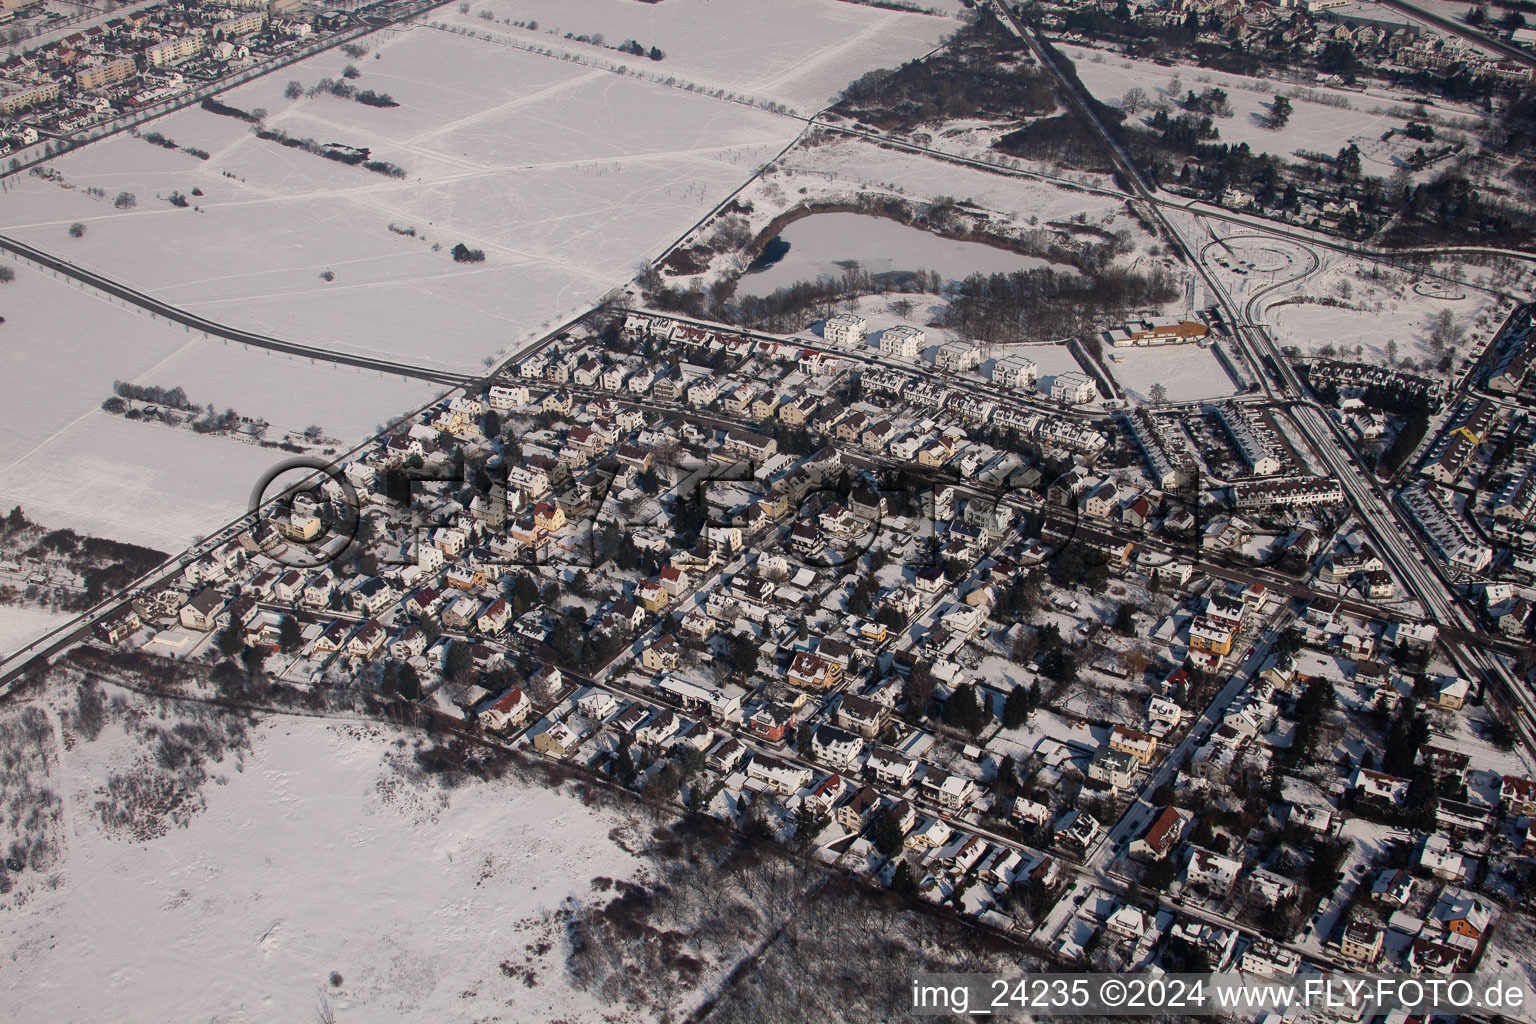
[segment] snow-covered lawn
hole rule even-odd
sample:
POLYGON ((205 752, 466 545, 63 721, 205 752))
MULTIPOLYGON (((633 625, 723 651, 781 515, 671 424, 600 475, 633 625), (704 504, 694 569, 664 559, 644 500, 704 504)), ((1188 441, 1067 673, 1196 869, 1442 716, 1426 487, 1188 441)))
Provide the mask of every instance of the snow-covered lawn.
POLYGON ((895 66, 924 54, 960 27, 961 5, 951 0, 926 0, 920 6, 945 11, 943 15, 917 14, 831 0, 671 0, 661 3, 637 3, 632 0, 478 0, 462 15, 454 5, 437 9, 429 18, 478 32, 488 31, 580 58, 625 64, 638 70, 752 98, 779 102, 808 115, 833 101, 849 81, 870 68, 895 66), (631 39, 664 52, 664 60, 652 61, 611 50, 631 39), (601 36, 605 47, 566 39, 565 35, 601 36))
POLYGON ((1177 402, 1227 397, 1235 393, 1235 388, 1214 350, 1191 344, 1144 348, 1105 349, 1105 366, 1133 400, 1146 401, 1151 386, 1160 382, 1167 391, 1167 400, 1177 402))
POLYGON ((146 1022, 177 1020, 313 1020, 322 995, 340 1020, 400 1021, 597 1019, 598 1003, 565 984, 563 932, 549 917, 564 901, 588 898, 594 877, 630 878, 638 864, 608 835, 622 820, 554 792, 513 782, 471 783, 447 792, 430 780, 410 781, 385 759, 411 760, 391 730, 279 717, 256 727, 253 749, 210 766, 212 778, 201 790, 207 804, 188 824, 150 842, 106 837, 90 809, 103 776, 133 755, 131 743, 114 724, 95 742, 79 740, 62 753, 62 778, 54 781, 65 800, 66 850, 56 889, 38 889, 24 906, 0 914, 0 939, 9 981, 0 988, 0 1019, 47 1019, 146 1022), (532 969, 536 985, 497 966, 532 969))

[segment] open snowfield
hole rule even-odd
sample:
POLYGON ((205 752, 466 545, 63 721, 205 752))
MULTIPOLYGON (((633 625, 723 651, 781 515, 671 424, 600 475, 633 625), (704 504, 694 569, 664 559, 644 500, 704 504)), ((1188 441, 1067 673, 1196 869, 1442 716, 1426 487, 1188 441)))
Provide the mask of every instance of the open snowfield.
POLYGON ((632 0, 478 0, 462 15, 454 4, 432 12, 431 20, 506 35, 522 44, 549 48, 585 59, 619 62, 642 71, 754 99, 781 103, 807 116, 832 102, 852 78, 874 67, 892 67, 927 53, 958 28, 962 5, 954 0, 924 0, 921 6, 944 12, 936 15, 890 10, 836 0, 667 0, 661 3, 637 3, 632 0), (661 62, 638 58, 611 49, 632 39, 666 54, 661 62), (565 35, 602 37, 605 47, 566 39, 565 35))
MULTIPOLYGON (((214 319, 310 344, 468 370, 593 303, 681 233, 798 133, 800 122, 761 110, 418 26, 380 40, 356 85, 390 93, 401 107, 381 110, 332 96, 285 100, 283 81, 266 78, 230 92, 224 101, 243 109, 266 108, 269 126, 295 136, 372 148, 372 158, 396 163, 409 175, 400 181, 255 138, 241 121, 193 108, 158 120, 154 131, 212 154, 207 162, 126 136, 98 143, 53 165, 72 189, 34 177, 24 178, 3 197, 11 230, 31 242, 214 319), (447 251, 460 241, 486 252, 484 264, 456 265, 447 251), (136 210, 116 211, 109 199, 123 190, 139 197, 136 210), (189 196, 195 208, 177 209, 164 200, 175 190, 189 196), (68 239, 65 228, 75 220, 87 225, 84 239, 68 239), (87 196, 86 187, 102 188, 109 198, 87 196), (417 236, 391 233, 391 223, 417 236)), ((282 73, 307 86, 340 74, 347 58, 327 52, 282 73)))
POLYGON ((73 614, 33 605, 0 605, 0 658, 7 656, 73 619, 73 614))
POLYGON ((741 277, 737 290, 743 294, 763 295, 798 281, 841 276, 845 265, 855 263, 872 274, 931 269, 947 279, 962 279, 972 273, 1010 273, 1047 265, 1046 261, 979 243, 953 240, 890 220, 853 213, 827 213, 813 215, 790 224, 779 236, 791 246, 782 259, 766 269, 741 277))
POLYGON ((807 199, 849 195, 859 191, 921 199, 946 197, 972 202, 1024 228, 1068 219, 1081 214, 1086 222, 1115 230, 1126 228, 1140 241, 1151 241, 1127 209, 1124 198, 1055 186, 1047 182, 952 164, 918 154, 886 149, 858 138, 828 132, 822 144, 795 146, 780 162, 777 170, 748 190, 756 194, 766 192, 766 199, 807 189, 807 199))
MULTIPOLYGON (((1175 68, 1094 48, 1062 43, 1057 46, 1073 62, 1085 86, 1101 101, 1119 108, 1128 89, 1140 86, 1152 104, 1181 100, 1191 89, 1197 93, 1212 87, 1226 90, 1234 116, 1214 119, 1221 141, 1232 144, 1247 142, 1255 152, 1268 152, 1284 157, 1301 150, 1333 154, 1353 141, 1361 147, 1368 172, 1386 176, 1392 172, 1391 149, 1380 141, 1389 128, 1403 128, 1412 109, 1411 97, 1394 98, 1351 90, 1317 86, 1300 89, 1294 83, 1191 68, 1175 68), (1265 126, 1270 104, 1277 93, 1290 97, 1294 109, 1285 128, 1276 131, 1265 126), (1177 97, 1169 92, 1174 78, 1181 84, 1177 97)), ((1454 121, 1476 116, 1470 110, 1437 107, 1437 113, 1454 121)), ((1139 116, 1151 117, 1150 110, 1139 116)))
MULTIPOLYGON (((1415 280, 1404 272, 1391 272, 1378 281, 1368 277, 1369 266, 1339 254, 1319 251, 1323 263, 1316 273, 1262 296, 1264 319, 1273 326, 1280 341, 1310 353, 1330 344, 1342 353, 1360 346, 1359 358, 1372 362, 1386 362, 1389 343, 1395 342, 1398 358, 1434 362, 1428 341, 1442 310, 1450 310, 1463 337, 1456 349, 1464 355, 1489 339, 1508 313, 1509 305, 1479 289, 1436 279, 1415 280), (1319 303, 1320 298, 1336 305, 1319 303)), ((1231 290, 1234 299, 1243 304, 1250 297, 1247 288, 1263 287, 1264 281, 1253 279, 1231 290)), ((1450 266, 1441 264, 1436 270, 1446 273, 1450 266)))
POLYGON ((1105 367, 1133 400, 1146 401, 1149 390, 1155 383, 1161 383, 1167 391, 1167 401, 1180 402, 1229 397, 1237 390, 1213 350, 1190 344, 1157 347, 1105 349, 1105 367), (1121 356, 1121 361, 1116 361, 1110 356, 1121 356))
POLYGON ((285 453, 155 423, 134 423, 100 411, 88 413, 51 439, 0 466, 0 504, 17 505, 51 527, 178 551, 244 512, 253 486, 285 453))
POLYGON ((416 408, 444 389, 437 385, 243 347, 188 332, 25 265, 16 265, 16 280, 0 288, 1 337, 9 339, 0 352, 0 426, 10 440, 0 461, 0 505, 21 504, 49 524, 175 551, 240 512, 260 474, 285 454, 226 437, 206 437, 162 424, 130 421, 99 411, 117 380, 184 390, 193 401, 269 421, 272 441, 315 424, 346 447, 372 434, 379 422, 416 408))
POLYGON ((431 780, 409 780, 387 757, 410 762, 410 747, 397 748, 392 730, 277 717, 254 727, 254 748, 210 765, 211 780, 200 790, 208 805, 187 826, 146 842, 107 834, 91 810, 101 779, 134 756, 136 745, 114 723, 95 741, 78 740, 60 754, 59 778, 49 777, 64 800, 66 849, 56 889, 40 889, 21 907, 0 912, 0 946, 8 967, 0 995, 0 1020, 37 1020, 42 1005, 51 1020, 145 1022, 208 1020, 239 1022, 313 1020, 322 994, 340 1021, 601 1020, 598 1003, 563 984, 563 933, 546 919, 566 900, 586 900, 594 877, 629 878, 638 865, 608 834, 623 820, 551 791, 510 781, 473 782, 447 792, 431 780), (497 967, 503 961, 535 971, 536 986, 497 967), (527 946, 549 942, 546 954, 530 954, 527 946))

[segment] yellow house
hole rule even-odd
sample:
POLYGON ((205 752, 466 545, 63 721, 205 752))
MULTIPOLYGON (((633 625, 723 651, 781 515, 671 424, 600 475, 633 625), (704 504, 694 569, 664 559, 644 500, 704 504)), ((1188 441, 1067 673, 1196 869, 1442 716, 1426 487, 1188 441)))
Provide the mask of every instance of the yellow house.
POLYGON ((298 516, 283 520, 277 520, 273 523, 286 539, 302 542, 310 541, 320 534, 322 526, 321 520, 315 516, 298 516))
POLYGON ((1117 725, 1112 730, 1109 742, 1110 749, 1135 756, 1142 767, 1148 766, 1156 752, 1158 740, 1149 734, 1117 725))
POLYGON ((678 662, 679 655, 677 642, 670 636, 662 636, 642 652, 641 660, 644 668, 652 672, 659 672, 675 668, 678 662))
POLYGON ((535 525, 540 528, 551 531, 562 528, 567 522, 565 512, 559 506, 546 502, 542 502, 535 506, 534 511, 535 525))
POLYGON ((1189 647, 1193 650, 1224 656, 1231 653, 1233 638, 1233 630, 1209 622, 1202 617, 1189 627, 1189 647))
POLYGON ((918 461, 920 465, 929 468, 941 468, 948 462, 951 453, 941 445, 931 445, 918 452, 918 461))
POLYGON ((456 434, 464 430, 468 423, 468 418, 462 410, 450 408, 439 415, 434 421, 434 425, 437 429, 445 431, 451 434, 456 434))
POLYGON ((648 580, 637 586, 635 593, 636 602, 647 611, 654 614, 659 612, 668 602, 669 595, 666 589, 657 581, 648 580))

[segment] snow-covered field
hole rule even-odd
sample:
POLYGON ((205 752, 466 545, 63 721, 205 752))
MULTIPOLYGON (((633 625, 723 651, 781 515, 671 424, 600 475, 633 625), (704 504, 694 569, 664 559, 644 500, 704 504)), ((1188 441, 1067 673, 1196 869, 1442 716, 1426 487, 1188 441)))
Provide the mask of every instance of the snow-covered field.
POLYGON ((179 552, 197 536, 208 534, 245 511, 252 487, 283 453, 243 443, 148 423, 133 423, 100 411, 86 413, 69 428, 0 467, 0 503, 21 505, 28 514, 52 526, 179 552))
MULTIPOLYGON (((154 131, 212 154, 207 162, 122 135, 54 163, 69 188, 31 176, 4 196, 11 231, 40 246, 217 320, 312 344, 466 369, 587 307, 653 256, 796 136, 800 122, 765 111, 418 26, 380 41, 356 85, 389 93, 402 106, 381 110, 329 95, 288 101, 282 80, 260 79, 223 97, 241 109, 266 108, 269 126, 297 137, 369 147, 373 159, 393 162, 408 173, 401 181, 254 138, 244 122, 193 108, 156 121, 154 131), (459 241, 487 253, 483 264, 455 264, 448 251, 459 241), (121 190, 138 197, 137 209, 117 211, 110 200, 121 190), (178 209, 164 200, 175 190, 189 197, 193 207, 178 209), (87 226, 85 238, 69 239, 65 230, 75 220, 87 226)), ((305 86, 340 75, 347 58, 327 52, 283 72, 305 86)))
MULTIPOLYGON (((1441 311, 1450 310, 1463 337, 1457 347, 1463 355, 1495 333, 1510 308, 1483 291, 1429 278, 1418 282, 1399 272, 1377 281, 1361 275, 1365 265, 1337 254, 1327 254, 1319 273, 1265 296, 1266 318, 1282 342, 1312 353, 1329 344, 1342 352, 1360 347, 1359 358, 1373 362, 1386 362, 1390 343, 1395 342, 1398 358, 1435 362, 1428 342, 1441 311), (1337 305, 1317 303, 1320 299, 1337 305)), ((1234 289, 1233 298, 1244 302, 1246 293, 1234 289)))
POLYGON ((944 12, 936 15, 891 10, 834 0, 667 0, 661 3, 637 3, 632 0, 478 0, 462 15, 454 5, 432 12, 431 19, 477 31, 498 32, 523 44, 548 48, 582 58, 622 63, 641 71, 761 100, 781 103, 808 115, 830 103, 853 77, 870 68, 895 66, 926 53, 958 28, 962 5, 952 0, 924 0, 921 6, 944 12), (665 58, 656 62, 620 53, 612 49, 630 40, 662 50, 665 58), (565 36, 601 36, 605 45, 577 42, 565 36))
POLYGON ((0 1020, 37 1020, 44 1005, 51 1021, 312 1021, 323 996, 338 1020, 400 1021, 600 1019, 598 1003, 563 983, 563 930, 548 918, 563 902, 591 896, 594 877, 630 878, 638 865, 609 835, 623 820, 551 791, 509 781, 467 784, 447 791, 430 779, 409 780, 388 758, 410 763, 410 747, 381 727, 337 725, 306 718, 275 718, 254 728, 254 748, 213 765, 202 793, 207 805, 187 825, 149 842, 107 835, 91 810, 101 779, 130 760, 137 748, 114 723, 96 741, 77 740, 60 754, 61 778, 51 779, 65 801, 66 848, 56 887, 39 889, 19 908, 0 911, 0 947, 7 965, 7 983, 0 987, 0 1020), (536 985, 497 965, 534 971, 536 985))
POLYGON ((73 618, 71 614, 33 605, 0 605, 0 657, 8 656, 26 645, 68 622, 73 618))
POLYGON ((1152 386, 1160 382, 1167 391, 1167 401, 1178 402, 1227 397, 1235 393, 1236 388, 1213 350, 1190 344, 1145 348, 1105 349, 1105 366, 1132 400, 1145 401, 1152 386), (1116 362, 1111 356, 1122 357, 1116 362))
POLYGON ((922 199, 945 197, 972 202, 1021 226, 1038 226, 1082 216, 1085 222, 1116 230, 1122 228, 1149 240, 1120 197, 1054 186, 1048 182, 951 164, 918 154, 881 148, 873 143, 843 135, 829 134, 820 145, 794 147, 780 163, 780 169, 750 189, 755 194, 764 193, 767 200, 806 190, 809 198, 850 194, 860 191, 922 199))
MULTIPOLYGON (((1268 152, 1285 157, 1301 150, 1333 154, 1353 141, 1361 147, 1368 165, 1376 158, 1372 173, 1387 175, 1392 171, 1389 149, 1380 140, 1390 128, 1403 128, 1413 107, 1410 95, 1395 98, 1356 90, 1310 86, 1302 88, 1290 82, 1190 68, 1177 68, 1124 56, 1101 49, 1063 43, 1058 48, 1072 60, 1085 86, 1101 101, 1119 108, 1127 91, 1139 86, 1152 104, 1182 100, 1187 93, 1215 87, 1226 91, 1234 115, 1215 119, 1222 143, 1248 143, 1255 152, 1268 152), (1265 126, 1271 101, 1277 93, 1290 97, 1293 109, 1287 125, 1278 131, 1265 126), (1176 79, 1180 90, 1175 96, 1170 88, 1176 79)), ((1472 111, 1449 107, 1437 110, 1437 114, 1456 122, 1476 117, 1472 111)))
POLYGON ((5 320, 0 336, 9 339, 0 349, 0 427, 10 439, 0 463, 0 505, 20 504, 48 524, 175 551, 239 513, 258 477, 284 454, 225 437, 205 437, 158 423, 133 422, 99 411, 117 380, 184 390, 193 401, 270 422, 269 440, 314 424, 347 447, 372 433, 379 422, 420 406, 443 389, 436 385, 244 347, 190 333, 25 265, 16 265, 16 280, 0 287, 5 320))
POLYGON ((972 273, 1009 273, 1046 265, 1046 261, 979 243, 953 240, 893 221, 854 213, 827 213, 813 215, 790 224, 779 236, 791 246, 782 259, 766 269, 741 277, 737 290, 743 294, 762 295, 796 282, 841 276, 845 265, 856 264, 872 274, 931 269, 947 279, 961 279, 972 273))

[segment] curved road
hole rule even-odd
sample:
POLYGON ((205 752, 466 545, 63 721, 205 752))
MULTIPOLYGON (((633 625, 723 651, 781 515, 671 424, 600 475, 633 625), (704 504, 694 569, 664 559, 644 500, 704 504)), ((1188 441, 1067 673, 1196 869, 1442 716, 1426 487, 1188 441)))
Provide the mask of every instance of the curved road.
POLYGON ((66 276, 145 310, 170 322, 180 324, 208 335, 254 347, 456 387, 481 379, 477 376, 360 355, 333 351, 283 340, 220 324, 189 312, 12 238, 0 234, 0 250, 66 276))

